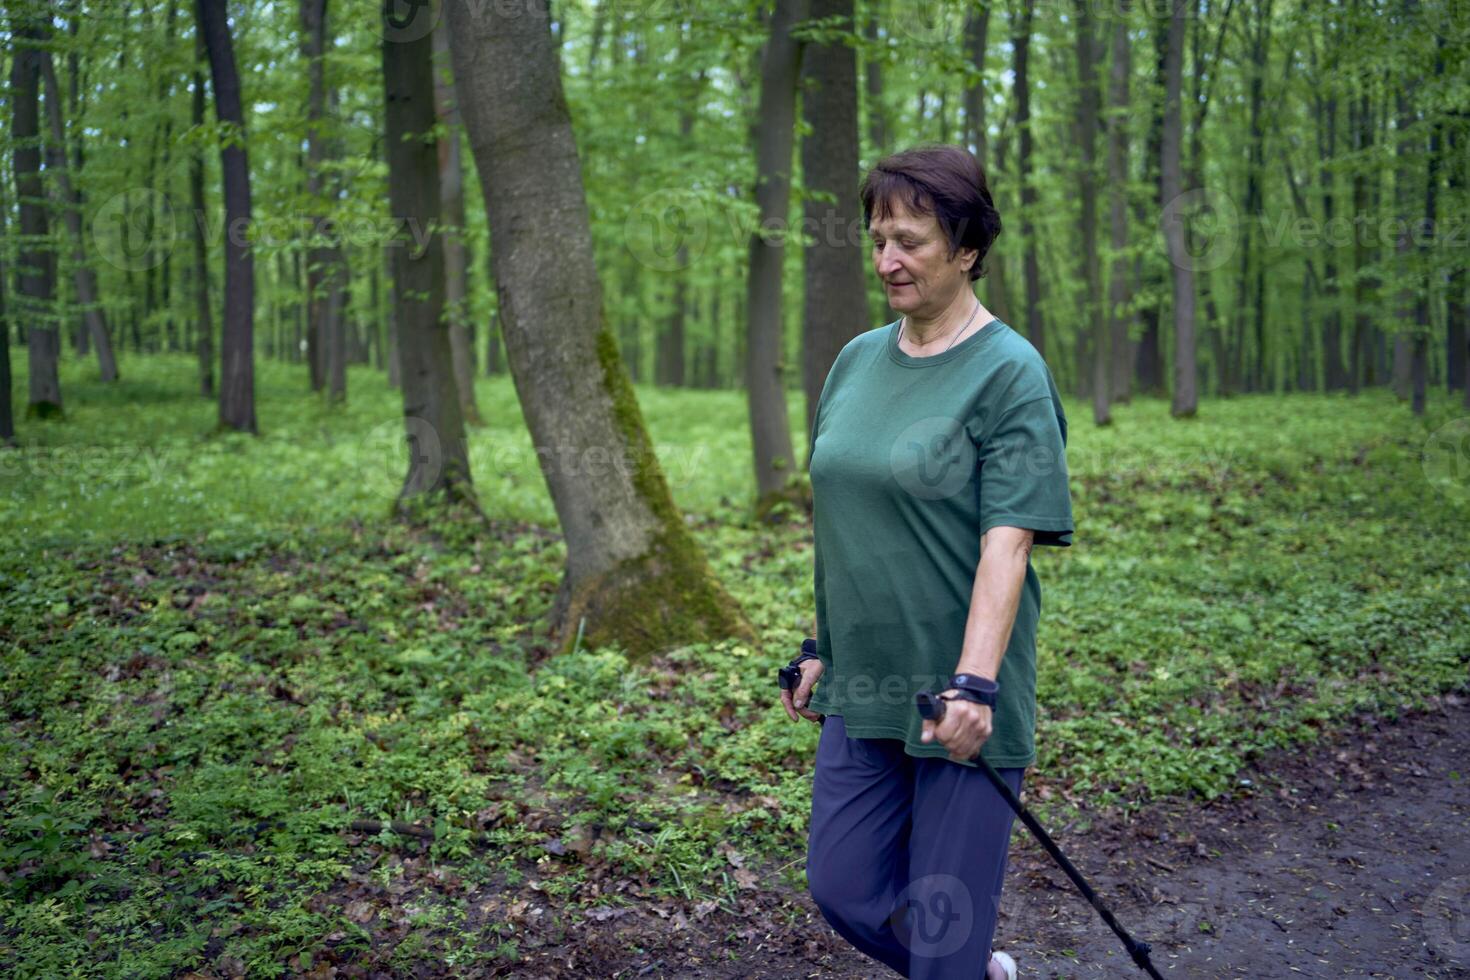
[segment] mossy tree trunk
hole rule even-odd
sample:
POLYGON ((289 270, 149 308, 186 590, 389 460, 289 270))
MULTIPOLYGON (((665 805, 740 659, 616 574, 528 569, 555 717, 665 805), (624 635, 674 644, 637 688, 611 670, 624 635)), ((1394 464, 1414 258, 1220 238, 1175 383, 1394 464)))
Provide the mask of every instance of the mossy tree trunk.
POLYGON ((594 258, 582 173, 544 6, 508 8, 454 0, 446 4, 457 94, 486 203, 501 330, 510 371, 566 539, 567 569, 552 612, 552 632, 566 650, 573 645, 581 625, 583 645, 618 644, 636 659, 682 644, 731 635, 753 635, 738 607, 717 582, 674 505, 651 445, 624 365, 606 320, 594 258))

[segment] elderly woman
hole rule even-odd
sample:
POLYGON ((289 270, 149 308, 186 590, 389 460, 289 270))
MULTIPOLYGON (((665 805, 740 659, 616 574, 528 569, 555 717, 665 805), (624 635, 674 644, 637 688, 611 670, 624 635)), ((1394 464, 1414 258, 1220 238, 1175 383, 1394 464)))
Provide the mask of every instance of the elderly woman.
POLYGON ((972 285, 1001 226, 981 165, 961 146, 925 146, 880 161, 862 182, 861 201, 872 244, 873 267, 899 320, 847 342, 829 372, 817 409, 808 462, 814 498, 816 649, 797 658, 801 683, 781 696, 789 716, 819 722, 807 867, 810 893, 832 927, 860 950, 910 978, 1015 978, 1012 958, 990 948, 1002 890, 1013 813, 973 761, 979 753, 1018 794, 1026 767, 1035 764, 1035 639, 1042 595, 1029 556, 1034 545, 1070 546, 1073 529, 1065 456, 1066 420, 1054 380, 1038 350, 979 303, 972 285), (914 694, 927 688, 950 701, 938 726, 916 713, 914 694))

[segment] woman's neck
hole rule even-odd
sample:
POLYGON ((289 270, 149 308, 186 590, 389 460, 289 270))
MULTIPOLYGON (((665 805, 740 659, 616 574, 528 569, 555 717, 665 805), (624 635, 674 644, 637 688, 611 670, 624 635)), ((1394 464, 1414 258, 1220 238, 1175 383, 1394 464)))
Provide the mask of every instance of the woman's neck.
POLYGON ((936 316, 928 318, 915 314, 906 315, 902 324, 904 338, 917 348, 924 348, 940 342, 946 343, 956 339, 955 333, 984 322, 986 318, 977 308, 978 301, 970 289, 961 288, 941 313, 936 316))

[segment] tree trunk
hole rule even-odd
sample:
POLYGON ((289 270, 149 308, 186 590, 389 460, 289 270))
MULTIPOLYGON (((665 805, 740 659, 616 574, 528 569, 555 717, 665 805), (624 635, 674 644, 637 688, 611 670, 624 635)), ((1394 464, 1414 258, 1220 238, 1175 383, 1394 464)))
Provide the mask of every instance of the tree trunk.
POLYGON ((254 295, 253 257, 248 247, 248 231, 251 220, 251 196, 240 86, 227 19, 225 0, 197 0, 198 25, 210 59, 217 118, 230 133, 220 146, 225 203, 225 288, 221 343, 222 360, 219 411, 220 427, 254 433, 257 429, 254 401, 253 358, 253 317, 254 295))
MULTIPOLYGON (((1145 90, 1148 96, 1149 128, 1143 163, 1143 183, 1155 192, 1151 207, 1141 198, 1135 205, 1135 220, 1140 227, 1155 226, 1165 202, 1159 169, 1162 153, 1163 105, 1154 94, 1166 89, 1166 69, 1169 22, 1167 15, 1160 18, 1150 6, 1147 17, 1149 30, 1153 34, 1155 59, 1155 84, 1145 90)), ((1163 357, 1160 344, 1160 301, 1156 298, 1163 292, 1157 268, 1151 252, 1147 257, 1140 255, 1135 262, 1136 279, 1142 306, 1137 313, 1143 325, 1134 358, 1138 389, 1153 396, 1165 393, 1163 357)))
POLYGON ((18 291, 16 298, 16 316, 25 327, 29 353, 29 387, 27 416, 37 418, 59 417, 63 411, 58 369, 60 337, 55 317, 55 257, 49 243, 49 224, 41 166, 39 104, 42 52, 47 33, 39 20, 27 16, 14 18, 13 55, 10 77, 14 177, 19 210, 18 291))
POLYGON ((977 70, 977 75, 971 77, 964 93, 965 123, 969 144, 984 169, 988 160, 988 135, 986 127, 986 102, 984 85, 986 77, 986 56, 988 45, 988 32, 991 4, 985 3, 966 10, 964 32, 970 60, 977 70))
POLYGON ((1108 167, 1110 190, 1110 244, 1113 255, 1109 277, 1107 328, 1108 370, 1105 380, 1111 400, 1127 403, 1130 399, 1132 382, 1131 371, 1133 359, 1128 329, 1131 294, 1128 256, 1128 202, 1127 198, 1128 158, 1129 76, 1131 72, 1130 44, 1128 30, 1130 0, 1120 0, 1113 25, 1110 88, 1110 103, 1113 109, 1108 122, 1108 167))
MULTIPOLYGON (((193 287, 196 315, 196 346, 199 370, 200 393, 207 399, 215 396, 213 360, 213 331, 209 287, 208 257, 202 219, 205 213, 205 168, 204 149, 200 145, 190 157, 190 191, 192 212, 196 219, 191 222, 191 236, 193 247, 193 287)), ((206 58, 202 39, 196 36, 195 68, 192 77, 191 123, 196 130, 203 126, 204 119, 204 79, 198 65, 206 58)))
MULTIPOLYGON (((1411 357, 1412 411, 1415 416, 1424 415, 1427 400, 1428 342, 1432 331, 1430 303, 1433 292, 1434 264, 1429 235, 1419 242, 1420 257, 1426 272, 1420 288, 1416 290, 1415 328, 1411 357)), ((1424 228, 1437 230, 1437 201, 1441 144, 1445 127, 1444 118, 1440 116, 1430 129, 1425 190, 1424 228)), ((1437 39, 1435 66, 1436 84, 1443 77, 1445 37, 1441 34, 1437 39)), ((1405 21, 1412 22, 1416 12, 1413 0, 1405 0, 1405 21)))
POLYGON ((96 272, 86 259, 82 222, 83 199, 79 184, 73 183, 67 160, 65 129, 62 114, 63 96, 49 51, 42 49, 40 67, 47 89, 46 108, 52 140, 47 155, 47 166, 54 175, 65 225, 72 245, 72 269, 78 304, 82 307, 82 315, 86 332, 97 352, 99 370, 102 382, 115 382, 119 377, 104 312, 99 302, 96 272))
MULTIPOLYGON (((9 306, 6 287, 11 270, 5 261, 7 249, 0 249, 0 448, 14 445, 14 424, 12 403, 13 393, 13 382, 10 355, 10 339, 12 312, 9 306)), ((6 194, 6 182, 0 178, 0 242, 9 241, 9 206, 6 194)), ((6 73, 0 68, 0 78, 6 73)), ((4 51, 0 50, 0 60, 4 51)))
POLYGON ((445 282, 437 140, 431 136, 436 124, 431 36, 411 29, 396 30, 393 0, 384 0, 383 72, 386 100, 386 143, 391 211, 397 235, 391 249, 406 435, 410 449, 406 477, 399 496, 399 509, 433 498, 446 503, 476 505, 469 466, 467 442, 453 370, 451 347, 445 317, 445 282))
MULTIPOLYGON (((1342 358, 1341 313, 1336 264, 1336 249, 1329 244, 1323 248, 1324 275, 1324 299, 1327 305, 1323 331, 1324 385, 1327 391, 1336 391, 1346 387, 1346 374, 1342 358)), ((1331 164, 1336 155, 1337 98, 1335 94, 1318 102, 1318 125, 1319 157, 1322 162, 1318 177, 1321 190, 1324 229, 1333 227, 1335 203, 1334 188, 1336 173, 1331 164)))
MULTIPOLYGON (((1357 395, 1368 371, 1369 331, 1372 319, 1369 309, 1369 298, 1374 287, 1372 274, 1367 270, 1373 260, 1366 236, 1360 232, 1354 234, 1354 317, 1349 359, 1349 389, 1351 394, 1357 395)), ((1366 156, 1372 144, 1373 135, 1370 97, 1364 91, 1350 107, 1350 114, 1355 156, 1366 156)), ((1369 204, 1368 172, 1365 167, 1354 167, 1352 179, 1354 215, 1367 215, 1369 204)))
MULTIPOLYGON (((1002 125, 1002 136, 998 141, 993 170, 989 158, 987 103, 985 85, 990 7, 988 3, 966 12, 965 30, 970 60, 977 70, 965 92, 966 127, 970 144, 988 179, 993 195, 1002 214, 1007 213, 1002 201, 1003 191, 996 187, 996 178, 1005 176, 1008 137, 1002 125)), ((993 246, 983 263, 987 287, 982 294, 988 309, 1004 322, 1011 323, 1012 311, 1006 275, 1006 251, 1004 245, 998 250, 993 246)))
POLYGON ((805 505, 807 492, 796 479, 784 380, 784 348, 782 277, 785 235, 789 232, 790 173, 792 168, 797 82, 803 47, 791 34, 792 26, 807 18, 807 0, 776 0, 762 64, 762 82, 755 134, 757 166, 755 195, 760 224, 750 237, 746 301, 747 345, 745 361, 748 411, 751 430, 757 497, 754 510, 762 518, 781 500, 805 505))
MULTIPOLYGON (((877 156, 881 157, 889 153, 886 114, 883 105, 883 62, 880 56, 869 54, 865 58, 864 70, 865 98, 869 139, 877 156)), ((870 48, 879 45, 878 29, 881 15, 880 0, 868 0, 868 11, 864 24, 864 36, 870 48)))
POLYGON ((1022 239, 1024 288, 1026 307, 1026 331, 1028 339, 1044 358, 1046 353, 1046 340, 1040 306, 1041 298, 1036 234, 1032 219, 1037 203, 1037 195, 1031 176, 1033 138, 1031 130, 1028 68, 1032 23, 1036 0, 1020 0, 1020 15, 1013 24, 1012 39, 1014 54, 1014 87, 1016 103, 1016 123, 1018 131, 1018 171, 1020 184, 1021 214, 1020 230, 1022 239))
POLYGON ((469 0, 446 3, 457 90, 487 209, 502 331, 511 372, 533 442, 547 451, 537 455, 565 535, 567 572, 553 607, 551 633, 569 650, 579 637, 585 646, 619 645, 640 661, 657 651, 713 637, 754 635, 737 606, 718 584, 675 507, 653 451, 630 382, 605 318, 576 143, 542 7, 476 6, 469 0))
POLYGON ((441 198, 445 224, 444 251, 446 308, 454 377, 462 415, 469 426, 483 425, 474 390, 475 362, 469 329, 464 187, 460 138, 461 120, 449 74, 451 69, 446 23, 441 16, 433 32, 436 63, 435 82, 435 104, 440 124, 445 128, 445 137, 440 140, 438 161, 441 198))
POLYGON ((1078 97, 1075 129, 1078 152, 1077 185, 1080 199, 1079 230, 1081 250, 1079 271, 1084 293, 1080 306, 1081 324, 1076 334, 1075 360, 1079 391, 1091 397, 1095 425, 1110 424, 1108 380, 1110 357, 1108 348, 1109 320, 1100 314, 1101 280, 1097 241, 1097 199, 1096 150, 1100 103, 1097 64, 1097 33, 1091 10, 1092 0, 1076 0, 1075 44, 1078 78, 1078 97))
MULTIPOLYGON (((1449 391, 1460 389, 1465 393, 1465 405, 1470 408, 1470 329, 1470 304, 1467 300, 1465 263, 1459 262, 1452 266, 1446 278, 1447 360, 1447 382, 1449 391)), ((1458 153, 1463 137, 1452 126, 1447 133, 1447 159, 1449 165, 1448 181, 1451 201, 1463 201, 1466 184, 1465 175, 1466 159, 1458 153)))
MULTIPOLYGON (((1172 267, 1175 331, 1174 385, 1171 412, 1174 417, 1192 417, 1197 412, 1197 374, 1195 344, 1195 303, 1192 261, 1185 247, 1185 226, 1188 216, 1182 208, 1166 214, 1163 222, 1167 253, 1172 267)), ((1166 87, 1160 170, 1164 200, 1173 206, 1182 193, 1181 153, 1182 149, 1182 77, 1184 41, 1190 10, 1185 3, 1174 3, 1170 15, 1165 72, 1166 87)))
POLYGON ((331 45, 327 0, 300 0, 301 56, 307 64, 309 84, 306 135, 306 172, 307 194, 311 209, 312 243, 307 253, 306 286, 306 331, 309 383, 313 391, 327 390, 329 401, 340 402, 346 399, 346 332, 345 309, 348 299, 348 267, 335 224, 336 176, 328 176, 328 164, 339 152, 337 139, 329 140, 323 132, 329 119, 328 104, 336 107, 336 91, 327 84, 325 69, 326 53, 331 45))
MULTIPOLYGON (((804 55, 803 111, 811 130, 802 142, 802 170, 808 193, 805 205, 805 226, 814 232, 815 243, 806 249, 805 268, 803 383, 806 397, 805 432, 812 433, 816 406, 828 373, 843 345, 869 327, 860 205, 858 196, 859 142, 855 54, 852 47, 839 41, 809 46, 804 55)), ((813 0, 810 13, 814 19, 839 18, 840 30, 852 30, 854 0, 813 0)))

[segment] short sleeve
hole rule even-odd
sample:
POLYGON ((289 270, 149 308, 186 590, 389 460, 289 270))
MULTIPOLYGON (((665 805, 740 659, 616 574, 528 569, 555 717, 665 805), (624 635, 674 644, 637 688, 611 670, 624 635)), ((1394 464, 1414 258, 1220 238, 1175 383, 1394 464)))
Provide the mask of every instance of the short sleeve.
POLYGON ((1011 526, 1034 530, 1034 545, 1070 546, 1074 529, 1065 452, 1066 438, 1066 418, 1049 394, 1013 406, 1003 414, 977 449, 980 528, 981 535, 996 526, 1011 526))

